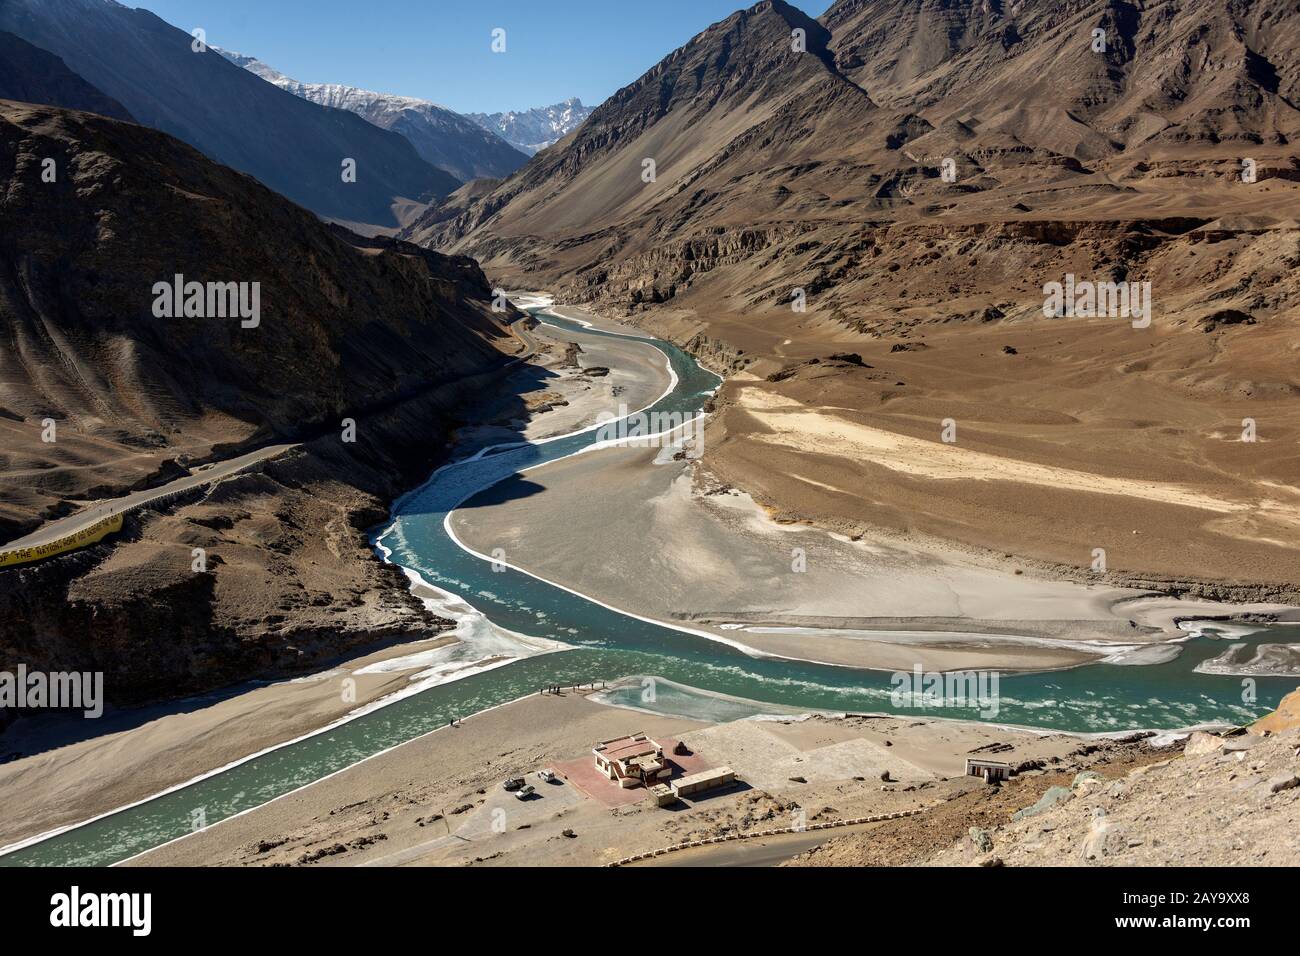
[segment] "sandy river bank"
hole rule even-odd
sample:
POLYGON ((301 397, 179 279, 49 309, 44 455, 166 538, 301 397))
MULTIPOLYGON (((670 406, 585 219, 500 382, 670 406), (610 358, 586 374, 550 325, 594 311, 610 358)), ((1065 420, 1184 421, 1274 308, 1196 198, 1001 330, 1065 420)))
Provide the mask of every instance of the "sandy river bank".
POLYGON ((1292 618, 1297 609, 1278 605, 1235 605, 1159 597, 1145 591, 1055 579, 995 567, 940 543, 880 534, 851 539, 804 525, 776 523, 745 493, 712 480, 705 461, 676 460, 660 448, 606 448, 545 465, 508 480, 455 512, 450 522, 458 540, 479 553, 504 553, 512 564, 619 609, 707 633, 762 654, 848 666, 888 670, 976 668, 1021 671, 1064 668, 1124 653, 1131 662, 1169 660, 1187 635, 1173 625, 1181 617, 1269 613, 1292 618))

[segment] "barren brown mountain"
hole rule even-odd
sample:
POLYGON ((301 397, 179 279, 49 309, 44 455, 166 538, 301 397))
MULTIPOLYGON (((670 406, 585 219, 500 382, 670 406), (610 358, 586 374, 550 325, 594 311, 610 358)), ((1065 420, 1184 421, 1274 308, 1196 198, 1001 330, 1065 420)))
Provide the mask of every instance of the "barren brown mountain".
POLYGON ((709 427, 706 461, 716 476, 752 491, 777 514, 856 532, 874 526, 939 536, 999 555, 1091 576, 1096 549, 1105 549, 1111 580, 1148 581, 1215 593, 1296 598, 1300 575, 1300 388, 1296 266, 1300 264, 1300 163, 1292 146, 1300 129, 1300 10, 1284 0, 1101 2, 961 0, 844 0, 815 22, 780 0, 767 0, 714 25, 596 110, 582 128, 492 189, 463 190, 429 209, 407 234, 428 247, 475 255, 495 282, 552 290, 561 300, 588 302, 670 337, 731 372, 709 427), (1077 281, 1151 283, 1151 319, 1046 317, 1046 285, 1077 281))
POLYGON ((401 574, 372 560, 363 530, 385 516, 384 502, 422 478, 444 452, 444 429, 459 404, 506 364, 515 347, 492 311, 489 285, 475 263, 388 240, 366 240, 323 221, 166 134, 89 113, 0 101, 0 280, 0 533, 5 541, 95 500, 185 474, 205 462, 273 443, 298 446, 209 491, 197 490, 170 506, 129 516, 121 545, 106 544, 0 574, 0 664, 107 671, 117 700, 169 696, 269 670, 292 669, 352 646, 389 638, 429 636, 439 625, 407 591, 401 574), (260 324, 246 328, 239 317, 157 317, 154 286, 179 274, 198 282, 260 284, 260 324), (192 549, 208 552, 209 572, 194 574, 192 549), (355 421, 355 442, 342 441, 344 418, 355 421), (55 160, 55 181, 43 178, 46 157, 55 160))

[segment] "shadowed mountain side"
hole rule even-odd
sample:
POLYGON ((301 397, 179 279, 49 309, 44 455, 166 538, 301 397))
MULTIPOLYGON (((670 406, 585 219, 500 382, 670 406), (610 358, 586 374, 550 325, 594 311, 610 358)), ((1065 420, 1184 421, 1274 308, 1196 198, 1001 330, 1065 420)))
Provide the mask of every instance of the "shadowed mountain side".
POLYGON ((68 68, 60 58, 25 41, 11 33, 0 31, 0 98, 93 112, 129 122, 133 119, 123 105, 101 92, 68 68))
POLYGON ((45 508, 131 484, 168 459, 200 460, 216 447, 295 437, 408 397, 433 384, 483 372, 505 360, 497 347, 507 339, 490 312, 489 287, 475 264, 388 240, 369 241, 327 225, 243 175, 215 164, 184 144, 144 127, 54 109, 6 103, 0 106, 0 174, 9 185, 0 209, 0 307, 5 345, 0 400, 0 428, 5 434, 3 513, 10 530, 33 525, 45 508), (259 284, 261 317, 257 328, 242 328, 241 318, 156 318, 154 286, 181 274, 187 281, 259 284), (58 421, 59 441, 41 442, 41 420, 58 421), (57 162, 58 182, 43 183, 41 158, 57 162))
POLYGON ((271 188, 320 215, 344 221, 393 227, 398 221, 392 206, 401 199, 424 202, 455 190, 460 181, 422 160, 408 141, 399 134, 383 130, 346 111, 326 108, 283 91, 235 65, 210 48, 194 52, 194 38, 145 10, 129 8, 107 0, 8 0, 0 6, 0 27, 62 57, 70 69, 125 106, 138 121, 182 139, 219 162, 251 174, 271 188), (356 182, 343 182, 343 160, 356 160, 356 182))

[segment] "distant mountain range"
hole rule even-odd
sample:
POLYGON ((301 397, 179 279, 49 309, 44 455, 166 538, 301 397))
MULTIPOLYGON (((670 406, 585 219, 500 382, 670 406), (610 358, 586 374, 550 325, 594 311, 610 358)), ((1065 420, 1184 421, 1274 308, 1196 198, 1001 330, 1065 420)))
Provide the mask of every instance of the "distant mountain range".
POLYGON ((594 110, 585 106, 575 97, 551 106, 530 109, 522 112, 472 113, 466 116, 480 126, 497 134, 519 150, 531 156, 555 143, 580 126, 594 110))
POLYGON ((502 179, 525 164, 528 157, 483 125, 437 104, 419 99, 370 91, 339 84, 304 83, 286 76, 259 59, 213 47, 231 62, 299 97, 320 105, 349 111, 384 129, 399 133, 410 141, 422 158, 464 181, 485 177, 502 179))
POLYGON ((0 5, 0 28, 62 59, 67 68, 126 109, 139 122, 180 138, 219 162, 252 175, 281 194, 329 219, 389 227, 399 224, 395 208, 442 197, 461 185, 458 178, 424 160, 404 136, 378 127, 349 112, 325 108, 268 84, 209 49, 194 52, 194 38, 145 10, 131 9, 109 0, 5 0, 0 5), (355 182, 344 182, 341 172, 344 159, 356 160, 358 175, 355 182))
POLYGON ((189 142, 213 159, 254 176, 278 192, 323 216, 368 232, 405 225, 411 212, 475 179, 503 179, 518 170, 536 153, 578 128, 591 111, 577 99, 526 111, 464 116, 432 102, 338 84, 302 83, 257 59, 211 46, 196 50, 193 37, 144 9, 133 9, 109 0, 2 0, 0 7, 4 76, 0 76, 0 97, 92 111, 118 118, 129 117, 189 142), (346 159, 356 160, 358 177, 345 183, 341 168, 346 159))

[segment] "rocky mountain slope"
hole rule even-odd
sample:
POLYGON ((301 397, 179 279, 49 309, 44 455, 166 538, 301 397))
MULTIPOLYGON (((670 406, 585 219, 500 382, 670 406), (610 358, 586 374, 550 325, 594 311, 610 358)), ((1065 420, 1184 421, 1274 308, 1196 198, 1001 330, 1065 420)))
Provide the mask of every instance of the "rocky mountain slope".
POLYGON ((706 460, 719 477, 752 491, 777 515, 858 532, 872 525, 952 539, 1025 567, 1226 594, 1299 597, 1300 490, 1295 481, 1300 424, 1296 371, 1300 202, 1295 37, 1300 12, 1282 0, 986 3, 973 0, 840 0, 815 22, 781 0, 765 0, 713 26, 600 106, 577 132, 492 189, 461 190, 429 209, 405 234, 428 247, 473 254, 498 283, 550 288, 562 299, 593 303, 685 344, 734 377, 719 395, 706 460), (1046 317, 1048 287, 1072 276, 1080 282, 1150 282, 1153 322, 1133 325, 1132 316, 1046 317), (952 460, 921 468, 888 452, 900 441, 938 442, 948 420, 958 428, 952 460))
POLYGON ((424 100, 374 92, 338 84, 303 83, 286 76, 256 58, 218 49, 228 60, 286 91, 322 106, 350 111, 379 127, 399 133, 410 141, 422 158, 465 182, 484 177, 503 178, 524 165, 528 157, 485 127, 453 111, 424 100))
POLYGON ((906 105, 923 111, 934 126, 957 123, 1070 155, 1084 162, 1098 161, 1136 147, 1238 142, 1280 145, 1297 129, 1300 72, 1293 56, 1300 33, 1293 6, 1275 2, 1102 2, 993 4, 978 0, 847 0, 833 5, 821 19, 832 32, 836 64, 884 106, 906 105), (1094 31, 1101 31, 1105 50, 1094 52, 1094 31))
POLYGON ((0 31, 0 98, 49 105, 98 113, 118 119, 131 120, 129 112, 119 103, 101 92, 69 69, 60 58, 28 43, 13 34, 0 31))
POLYGON ((784 864, 788 866, 1295 866, 1300 857, 1296 826, 1300 821, 1300 691, 1284 698, 1280 709, 1242 734, 1198 734, 1158 748, 1145 741, 1086 740, 1067 760, 1042 762, 1003 783, 971 788, 885 830, 837 836, 784 864))
POLYGON ((70 69, 123 105, 137 121, 182 139, 219 162, 252 175, 271 188, 326 218, 391 227, 399 223, 393 207, 401 201, 422 202, 450 193, 461 184, 454 176, 425 162, 403 136, 379 128, 346 111, 325 108, 268 85, 208 48, 195 53, 194 38, 145 10, 128 8, 110 0, 8 0, 0 6, 0 27, 62 58, 70 69), (344 182, 343 160, 355 159, 358 171, 355 182, 344 182))
POLYGON ((1300 690, 1284 699, 1279 710, 1242 733, 1226 735, 1197 732, 1162 756, 1157 751, 1134 767, 1123 762, 1102 762, 1080 772, 1032 773, 1000 786, 992 786, 901 826, 888 842, 856 836, 837 838, 791 862, 797 866, 928 865, 951 866, 1296 866, 1300 858, 1300 690), (939 824, 935 817, 949 817, 972 825, 956 828, 939 824), (888 858, 890 847, 907 846, 907 859, 888 858))
POLYGON ((468 114, 468 118, 484 128, 497 134, 526 155, 532 156, 562 139, 582 124, 594 109, 583 105, 579 98, 574 97, 557 104, 520 111, 468 114))
POLYGON ((119 702, 210 687, 262 670, 288 669, 375 640, 426 635, 437 624, 407 592, 399 573, 370 559, 363 529, 383 517, 383 502, 422 477, 443 452, 443 429, 462 402, 492 381, 515 348, 491 308, 490 286, 474 262, 387 240, 367 240, 320 220, 259 184, 160 132, 86 113, 0 101, 0 490, 0 520, 5 540, 89 500, 189 470, 207 459, 270 443, 299 442, 298 449, 166 509, 130 516, 122 544, 114 542, 0 575, 0 665, 106 670, 108 694, 119 702), (247 328, 240 317, 159 317, 155 287, 179 275, 189 282, 259 284, 260 322, 247 328), (57 181, 41 179, 45 157, 56 160, 57 181), (194 571, 194 548, 206 549, 207 571, 194 571))
POLYGON ((1183 753, 1111 781, 1084 776, 1073 781, 1068 794, 1050 793, 1041 811, 1034 810, 995 829, 980 846, 956 847, 936 857, 935 864, 1090 866, 1294 866, 1300 863, 1300 762, 1300 735, 1294 729, 1272 737, 1194 734, 1183 753))

